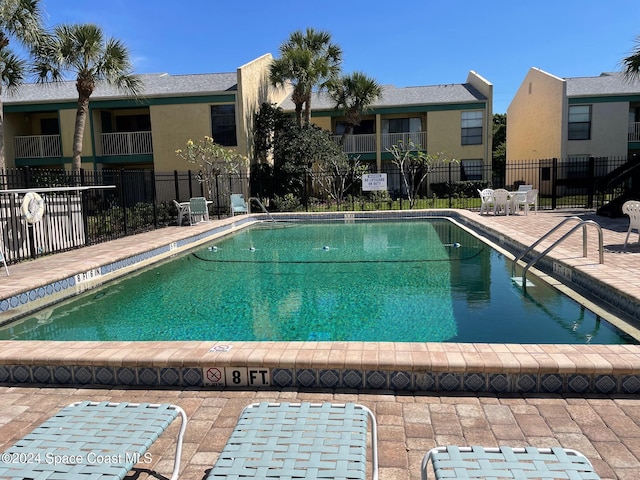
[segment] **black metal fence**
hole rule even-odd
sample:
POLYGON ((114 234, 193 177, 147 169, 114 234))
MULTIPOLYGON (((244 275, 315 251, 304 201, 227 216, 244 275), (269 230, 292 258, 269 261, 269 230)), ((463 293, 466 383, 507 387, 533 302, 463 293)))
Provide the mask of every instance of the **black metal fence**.
POLYGON ((201 179, 196 172, 154 172, 150 170, 116 170, 82 171, 76 174, 59 170, 21 168, 6 171, 0 179, 4 188, 0 193, 0 245, 8 263, 15 263, 19 261, 99 243, 175 224, 177 213, 173 200, 184 201, 196 196, 203 196, 214 201, 210 206, 211 214, 220 218, 229 211, 229 193, 233 191, 240 192, 247 182, 238 176, 218 176, 211 185, 201 179), (44 215, 40 221, 31 223, 25 218, 25 194, 30 191, 35 192, 43 199, 45 206, 44 215))
MULTIPOLYGON (((383 166, 382 171, 387 177, 387 189, 383 191, 365 192, 362 188, 362 182, 354 178, 340 178, 345 188, 336 195, 335 183, 327 182, 327 177, 335 177, 335 173, 310 170, 301 170, 298 185, 304 186, 295 194, 282 198, 267 189, 253 191, 254 195, 275 200, 271 205, 277 210, 314 210, 329 209, 360 210, 426 208, 449 208, 480 209, 480 201, 478 191, 488 187, 515 190, 521 185, 530 185, 539 190, 539 208, 546 209, 569 208, 598 208, 632 189, 640 189, 640 179, 633 186, 632 177, 623 175, 618 178, 611 178, 611 174, 622 169, 630 164, 625 157, 596 158, 592 157, 562 159, 547 159, 513 162, 498 166, 484 166, 477 162, 453 162, 434 166, 422 183, 424 171, 419 169, 412 175, 388 164, 383 166)), ((253 182, 259 186, 268 182, 253 182)), ((375 168, 369 167, 370 172, 375 172, 375 168)))
MULTIPOLYGON (((530 184, 539 190, 539 209, 574 208, 599 208, 626 193, 640 189, 640 179, 634 183, 626 158, 590 158, 549 159, 510 163, 502 168, 490 168, 467 162, 440 164, 431 170, 423 182, 418 182, 425 171, 417 171, 413 177, 387 165, 382 169, 387 175, 387 189, 383 191, 362 191, 362 181, 352 176, 307 169, 291 174, 298 177, 289 191, 267 179, 249 182, 248 175, 219 175, 211 179, 203 179, 194 171, 155 172, 151 170, 114 170, 82 171, 75 175, 67 171, 24 168, 9 170, 0 178, 4 189, 0 193, 0 229, 2 248, 9 263, 98 243, 175 224, 177 211, 173 201, 185 201, 194 196, 203 196, 212 201, 209 216, 217 219, 229 214, 229 193, 243 193, 260 198, 270 211, 375 210, 421 208, 449 208, 480 209, 479 191, 485 187, 515 189, 521 184, 530 184), (42 221, 29 223, 21 212, 26 191, 35 191, 43 198, 46 206, 42 221)), ((370 166, 370 173, 380 173, 370 166)))

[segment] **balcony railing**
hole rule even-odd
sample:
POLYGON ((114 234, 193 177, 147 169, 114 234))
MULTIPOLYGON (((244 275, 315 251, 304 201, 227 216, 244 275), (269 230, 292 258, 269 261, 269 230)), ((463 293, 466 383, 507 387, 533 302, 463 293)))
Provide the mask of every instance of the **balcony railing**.
MULTIPOLYGON (((357 134, 355 135, 347 135, 344 139, 343 148, 343 152, 348 154, 355 153, 376 153, 376 134, 357 134)), ((406 132, 402 133, 390 133, 381 135, 382 152, 384 152, 393 145, 397 145, 402 142, 407 147, 410 141, 426 150, 426 132, 406 132)), ((331 137, 336 143, 340 143, 343 137, 339 135, 335 135, 331 137)))
POLYGON ((62 157, 62 153, 60 135, 37 135, 33 136, 18 136, 14 137, 15 158, 37 158, 62 157))
POLYGON ((631 142, 639 142, 640 140, 640 122, 631 122, 629 125, 628 141, 631 142))
POLYGON ((152 136, 150 131, 141 131, 139 132, 105 133, 101 134, 102 146, 102 156, 108 156, 137 155, 153 153, 152 140, 152 136))
POLYGON ((423 150, 427 148, 427 136, 426 132, 405 132, 403 133, 394 133, 382 134, 382 150, 383 152, 394 145, 398 145, 402 143, 406 149, 411 141, 417 146, 419 145, 423 150))
MULTIPOLYGON (((343 150, 344 153, 370 153, 376 151, 376 134, 360 134, 358 135, 348 135, 344 137, 343 150)), ((344 136, 338 135, 331 136, 335 142, 340 144, 344 136)))

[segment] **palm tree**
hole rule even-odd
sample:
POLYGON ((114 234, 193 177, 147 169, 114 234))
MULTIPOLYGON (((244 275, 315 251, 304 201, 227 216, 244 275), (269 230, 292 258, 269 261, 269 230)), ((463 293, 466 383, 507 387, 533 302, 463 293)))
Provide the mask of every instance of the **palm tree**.
POLYGON ((11 90, 22 84, 26 70, 26 62, 15 54, 9 47, 11 38, 15 38, 21 44, 28 49, 32 49, 36 47, 42 37, 41 16, 39 5, 39 0, 0 0, 0 172, 4 172, 5 168, 4 141, 4 124, 2 102, 1 98, 3 86, 11 90))
POLYGON ((332 43, 330 33, 309 28, 305 32, 297 31, 291 34, 288 40, 279 47, 281 57, 273 61, 270 70, 270 78, 273 86, 284 86, 290 83, 293 87, 292 100, 295 104, 296 118, 298 126, 302 125, 303 116, 302 111, 304 105, 304 124, 310 124, 311 109, 311 98, 314 87, 324 88, 328 82, 332 80, 339 74, 342 57, 342 52, 340 47, 332 43))
POLYGON ((81 158, 84 132, 88 110, 89 100, 98 82, 103 81, 135 97, 141 92, 142 84, 138 76, 131 74, 132 66, 128 50, 122 41, 112 38, 105 38, 100 27, 93 24, 58 25, 37 53, 35 68, 39 83, 62 80, 66 74, 75 74, 78 94, 78 102, 73 142, 73 155, 72 170, 77 173, 81 168, 81 158))
POLYGON ((382 94, 382 87, 372 78, 361 72, 356 72, 344 76, 333 82, 329 83, 328 88, 328 92, 331 99, 335 102, 336 108, 342 110, 345 118, 346 127, 341 141, 344 142, 346 136, 352 134, 354 127, 360 125, 362 115, 382 94))
POLYGON ((296 124, 300 127, 302 123, 302 111, 306 96, 304 87, 307 77, 306 73, 308 68, 310 54, 301 50, 291 50, 283 53, 281 57, 273 61, 270 67, 270 75, 271 83, 277 87, 282 87, 290 83, 293 85, 292 100, 295 106, 296 124))
POLYGON ((635 79, 640 77, 640 35, 636 37, 635 46, 633 50, 629 56, 623 58, 622 62, 622 66, 624 75, 630 79, 635 79))

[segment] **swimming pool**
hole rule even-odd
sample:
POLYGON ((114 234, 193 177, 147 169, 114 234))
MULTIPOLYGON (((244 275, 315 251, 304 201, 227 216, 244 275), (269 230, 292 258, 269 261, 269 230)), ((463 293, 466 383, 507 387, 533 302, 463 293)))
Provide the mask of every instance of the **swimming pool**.
POLYGON ((631 339, 580 305, 536 279, 525 295, 510 279, 510 261, 474 236, 445 219, 409 221, 303 222, 272 228, 268 222, 242 231, 166 263, 61 304, 1 329, 1 339, 80 340, 288 340, 436 342, 545 343, 632 343, 631 339))

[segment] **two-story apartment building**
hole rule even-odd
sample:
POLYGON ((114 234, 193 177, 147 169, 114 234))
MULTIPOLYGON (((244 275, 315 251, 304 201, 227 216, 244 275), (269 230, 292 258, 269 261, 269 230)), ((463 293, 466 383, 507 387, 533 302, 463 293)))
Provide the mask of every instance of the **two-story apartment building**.
MULTIPOLYGON (((255 113, 263 102, 271 102, 293 113, 294 107, 286 90, 272 88, 268 76, 272 56, 267 54, 238 68, 236 72, 192 75, 141 74, 144 90, 138 98, 132 98, 104 84, 99 85, 91 98, 85 131, 82 157, 84 169, 141 168, 159 171, 185 170, 191 167, 175 155, 176 149, 183 148, 187 140, 209 136, 222 145, 234 148, 252 159, 252 124, 255 113)), ((447 158, 460 160, 464 179, 481 179, 491 161, 491 138, 493 85, 471 70, 465 83, 401 88, 385 86, 381 97, 365 114, 361 123, 344 144, 345 151, 371 163, 371 171, 382 172, 392 169, 388 147, 401 141, 406 143, 410 140, 432 154, 442 152, 447 158)), ((7 167, 70 168, 77 104, 77 94, 74 80, 49 85, 29 84, 4 99, 5 127, 5 155, 7 167)), ((312 99, 312 122, 333 133, 338 142, 345 126, 343 115, 325 93, 318 93, 312 99)))
MULTIPOLYGON (((252 145, 252 119, 262 102, 281 102, 288 92, 270 88, 267 74, 272 56, 267 54, 238 68, 236 72, 186 75, 148 74, 141 75, 143 91, 137 98, 129 97, 101 82, 91 97, 83 144, 83 168, 150 168, 162 171, 190 168, 174 154, 177 148, 182 148, 188 139, 199 139, 209 135, 222 145, 236 148, 243 154, 249 156, 252 145)), ((22 167, 70 168, 77 104, 75 80, 48 84, 27 84, 4 98, 4 115, 5 155, 7 167, 22 167)))
MULTIPOLYGON (((363 114, 361 124, 355 127, 353 134, 344 138, 343 149, 348 155, 358 155, 362 161, 370 162, 372 171, 381 172, 394 169, 390 161, 393 155, 386 149, 402 141, 406 146, 410 140, 431 154, 442 153, 446 158, 460 160, 463 174, 467 180, 482 179, 483 172, 488 172, 492 156, 492 119, 493 85, 474 71, 470 71, 465 83, 397 88, 393 86, 383 86, 382 96, 363 114)), ((335 104, 325 92, 315 93, 312 99, 312 122, 320 127, 333 133, 336 141, 340 141, 345 128, 345 121, 342 111, 335 108, 335 104)), ((284 110, 293 112, 294 104, 288 97, 281 106, 284 110)))
POLYGON ((594 157, 631 156, 640 152, 640 81, 629 79, 619 72, 607 73, 592 77, 562 78, 536 68, 531 68, 522 83, 507 110, 507 159, 511 161, 546 158, 594 157))
MULTIPOLYGON (((595 177, 605 180, 613 174, 618 175, 610 181, 628 182, 635 159, 640 152, 640 81, 627 78, 620 72, 605 73, 592 77, 561 78, 537 68, 531 68, 524 79, 507 110, 507 162, 511 164, 534 165, 525 161, 536 160, 544 162, 550 166, 531 170, 526 182, 535 184, 542 193, 550 193, 553 187, 556 194, 569 193, 587 188, 603 188, 608 186, 593 183, 595 177), (551 187, 555 180, 551 165, 555 165, 555 176, 561 176, 564 186, 551 187), (595 161, 599 166, 594 169, 595 161)), ((507 169, 519 178, 506 178, 507 184, 528 176, 524 169, 507 169)))

